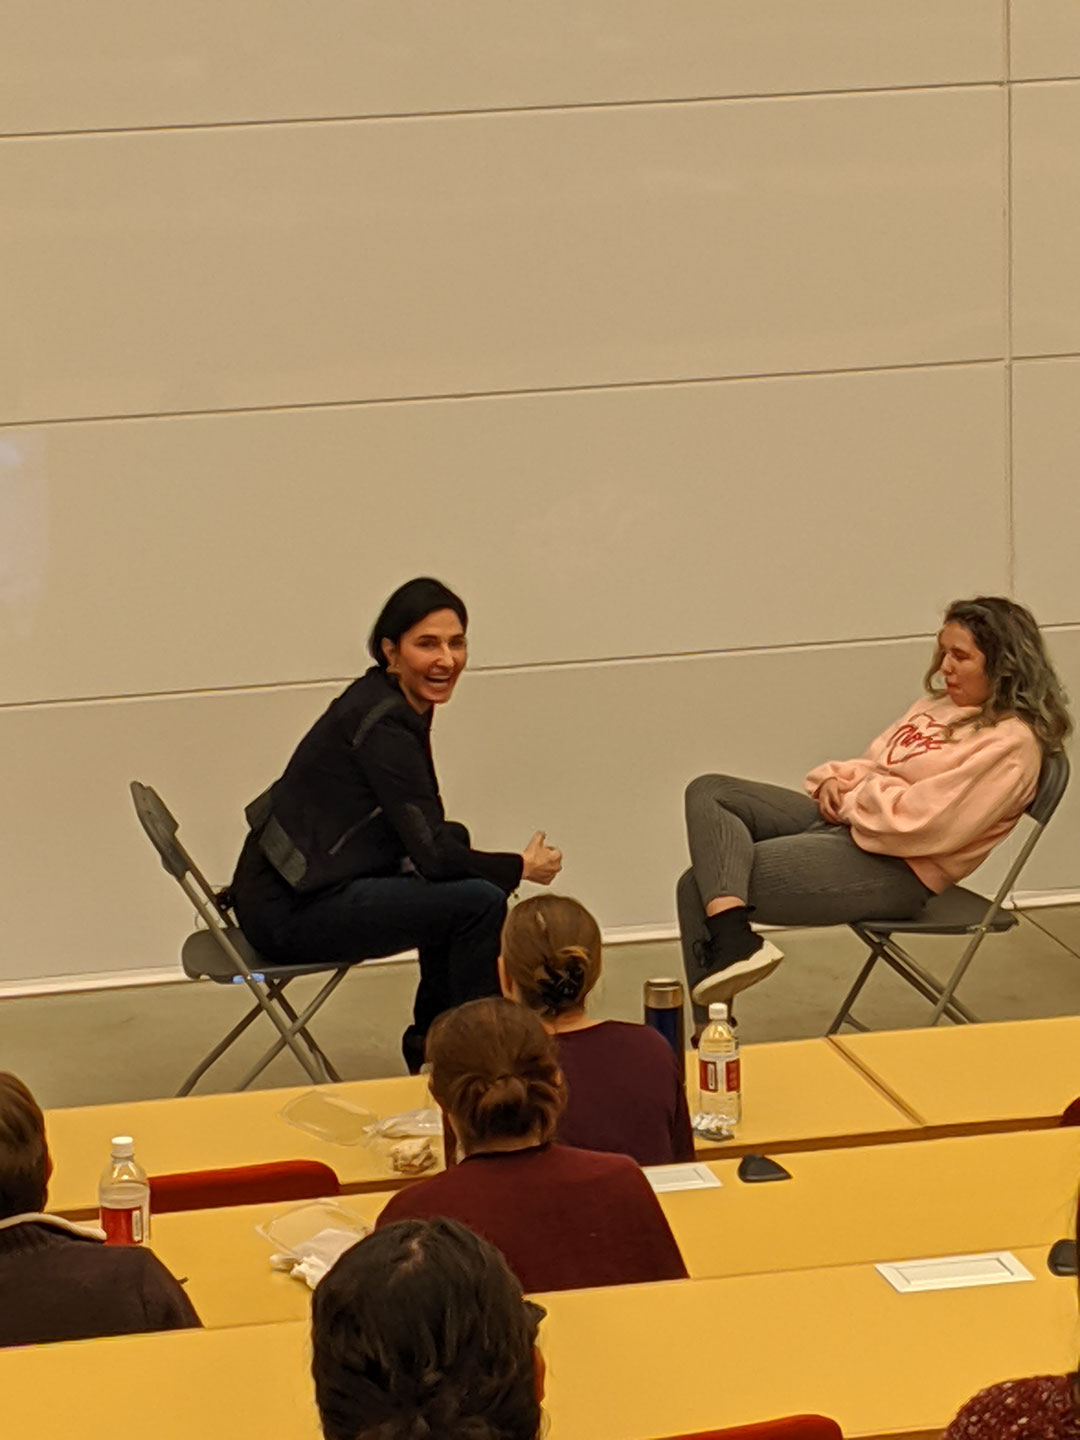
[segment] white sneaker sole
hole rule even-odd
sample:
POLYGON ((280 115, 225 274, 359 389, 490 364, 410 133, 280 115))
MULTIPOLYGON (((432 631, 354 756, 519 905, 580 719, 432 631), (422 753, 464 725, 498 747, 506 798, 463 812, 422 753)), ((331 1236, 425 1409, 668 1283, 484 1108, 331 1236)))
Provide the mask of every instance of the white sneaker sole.
POLYGON ((752 955, 706 977, 695 986, 692 992, 692 999, 695 1004, 703 1006, 729 1000, 739 993, 764 979, 776 969, 785 957, 775 944, 768 940, 764 940, 762 946, 752 955))

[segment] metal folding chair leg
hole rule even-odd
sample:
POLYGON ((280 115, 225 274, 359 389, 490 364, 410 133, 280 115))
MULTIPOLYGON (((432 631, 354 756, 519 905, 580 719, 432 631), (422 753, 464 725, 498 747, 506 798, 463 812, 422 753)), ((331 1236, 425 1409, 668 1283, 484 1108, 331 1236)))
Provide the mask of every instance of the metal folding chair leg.
POLYGON ((849 1013, 851 1008, 869 977, 881 954, 880 947, 871 945, 871 954, 863 966, 826 1033, 831 1035, 837 1032, 845 1022, 851 1023, 849 1013))
POLYGON ((930 1026, 936 1026, 951 1004, 959 1005, 954 999, 954 993, 988 932, 985 928, 979 930, 972 938, 942 990, 930 1021, 930 1026))
MULTIPOLYGON (((326 1054, 306 1026, 301 1026, 296 1032, 304 1041, 315 1058, 332 1082, 341 1082, 341 1077, 326 1054)), ((297 1013, 283 993, 288 981, 281 981, 278 993, 278 1002, 292 1021, 296 1022, 298 1018, 297 1013)), ((343 971, 335 974, 324 989, 326 999, 344 976, 343 971)))
POLYGON ((301 1061, 315 1084, 327 1083, 331 1078, 319 1048, 314 1046, 311 1058, 304 1054, 296 1039, 305 1029, 308 1023, 347 973, 347 967, 339 971, 335 971, 295 1020, 237 1085, 238 1090, 246 1089, 278 1055, 288 1045, 301 1061))

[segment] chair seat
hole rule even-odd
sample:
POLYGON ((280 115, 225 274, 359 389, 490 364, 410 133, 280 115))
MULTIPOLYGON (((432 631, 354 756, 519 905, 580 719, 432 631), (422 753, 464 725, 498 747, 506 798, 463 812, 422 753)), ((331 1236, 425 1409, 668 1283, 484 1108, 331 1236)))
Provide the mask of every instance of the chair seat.
MULTIPOLYGON (((918 915, 907 919, 862 921, 852 926, 858 933, 876 937, 885 937, 892 933, 927 934, 969 934, 978 930, 984 919, 989 903, 985 897, 963 887, 953 886, 942 893, 931 897, 918 915)), ((1000 910, 988 929, 991 933, 1003 933, 1018 925, 1018 918, 1014 911, 1000 910)))
MULTIPOLYGON (((181 960, 184 971, 191 979, 208 979, 221 984, 237 983, 237 972, 221 945, 208 930, 198 930, 187 937, 181 948, 181 960)), ((252 971, 270 979, 283 979, 349 968, 339 963, 323 962, 291 966, 269 964, 262 959, 237 927, 231 925, 226 932, 228 938, 252 971)))

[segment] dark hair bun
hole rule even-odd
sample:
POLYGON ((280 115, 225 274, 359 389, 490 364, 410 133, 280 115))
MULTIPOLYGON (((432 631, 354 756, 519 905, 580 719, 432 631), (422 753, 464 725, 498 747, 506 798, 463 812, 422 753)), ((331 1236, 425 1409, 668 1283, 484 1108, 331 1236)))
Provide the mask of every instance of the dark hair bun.
POLYGON ((567 946, 557 952, 554 965, 546 961, 537 979, 536 990, 549 1009, 556 1013, 575 1006, 581 1001, 586 983, 586 965, 587 957, 580 947, 567 946))

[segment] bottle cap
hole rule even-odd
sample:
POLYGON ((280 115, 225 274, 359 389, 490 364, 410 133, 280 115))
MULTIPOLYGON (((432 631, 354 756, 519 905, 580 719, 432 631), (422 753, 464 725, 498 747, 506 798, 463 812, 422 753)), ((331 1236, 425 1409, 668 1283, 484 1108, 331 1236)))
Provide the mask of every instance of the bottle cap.
POLYGON ((123 1159, 134 1157, 134 1144, 133 1137, 125 1135, 111 1137, 111 1151, 113 1158, 123 1159))
POLYGON ((646 1007, 653 1009, 682 1009, 684 1001, 683 984, 678 979, 664 977, 645 980, 644 989, 644 1002, 646 1007))
POLYGON ((728 1017, 728 1004, 725 1002, 714 1002, 709 1005, 708 1010, 710 1021, 719 1020, 727 1021, 728 1017))

